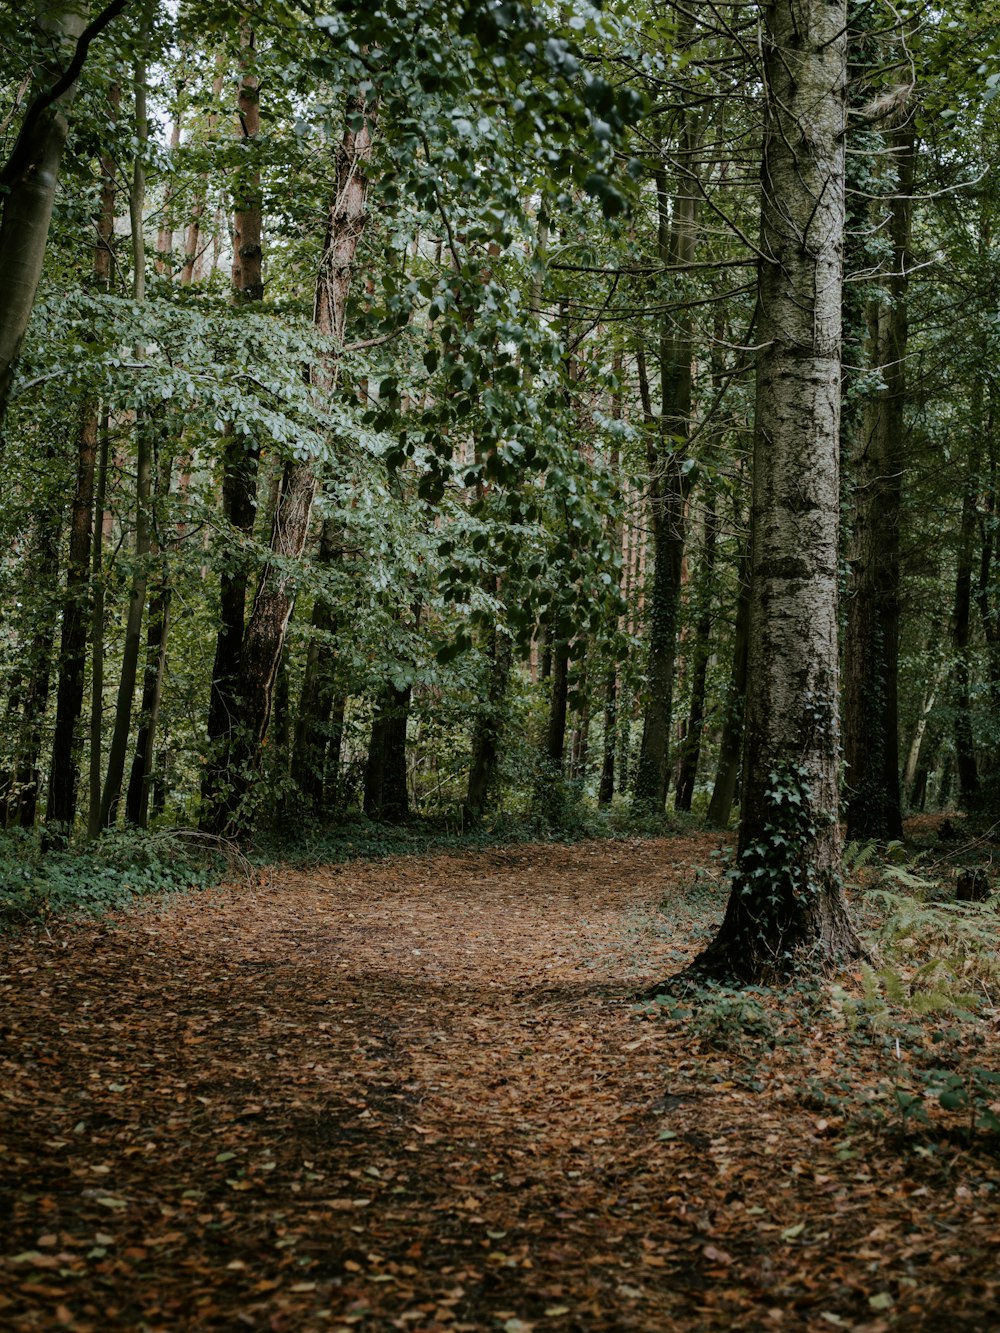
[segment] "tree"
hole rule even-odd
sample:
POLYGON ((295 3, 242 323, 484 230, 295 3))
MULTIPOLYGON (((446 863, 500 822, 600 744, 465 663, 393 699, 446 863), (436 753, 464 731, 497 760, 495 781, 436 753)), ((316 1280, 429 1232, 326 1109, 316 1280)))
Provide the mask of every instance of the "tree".
POLYGON ((749 665, 742 804, 736 872, 724 922, 714 940, 695 963, 696 970, 750 982, 781 978, 805 957, 820 967, 862 952, 850 920, 842 888, 837 771, 839 742, 837 600, 839 479, 838 471, 846 58, 846 2, 775 0, 765 10, 761 222, 756 417, 754 447, 749 665))
POLYGON ((2 427, 12 393, 15 368, 40 281, 61 160, 69 129, 67 115, 90 43, 126 5, 129 0, 113 0, 86 26, 77 6, 53 0, 35 0, 35 39, 46 52, 35 70, 35 95, 25 114, 18 136, 0 176, 0 184, 5 190, 0 236, 0 423, 2 427))

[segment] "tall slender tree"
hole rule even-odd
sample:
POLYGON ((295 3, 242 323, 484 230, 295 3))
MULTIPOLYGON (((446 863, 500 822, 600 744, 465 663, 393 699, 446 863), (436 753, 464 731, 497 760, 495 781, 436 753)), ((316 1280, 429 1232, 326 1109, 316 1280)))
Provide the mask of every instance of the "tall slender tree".
POLYGON ((755 981, 785 977, 803 958, 820 967, 861 953, 843 895, 838 814, 838 616, 839 425, 846 61, 846 0, 772 0, 763 13, 764 113, 759 281, 759 341, 754 452, 749 668, 742 804, 736 875, 724 920, 716 937, 694 966, 700 971, 755 981))

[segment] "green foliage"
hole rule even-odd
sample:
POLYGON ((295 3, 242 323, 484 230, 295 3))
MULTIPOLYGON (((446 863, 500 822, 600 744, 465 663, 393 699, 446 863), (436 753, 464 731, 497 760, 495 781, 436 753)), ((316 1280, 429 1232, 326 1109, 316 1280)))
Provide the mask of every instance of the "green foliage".
POLYGON ((691 998, 692 1010, 689 1030, 698 1039, 713 1048, 739 1053, 758 1046, 774 1046, 775 1030, 769 1012, 751 990, 733 991, 722 988, 707 988, 691 998))
POLYGON ((179 831, 151 834, 125 829, 106 835, 101 841, 76 849, 42 851, 39 838, 32 832, 11 831, 0 835, 0 928, 10 929, 51 916, 98 915, 127 908, 141 899, 204 888, 218 882, 230 864, 225 847, 179 831))

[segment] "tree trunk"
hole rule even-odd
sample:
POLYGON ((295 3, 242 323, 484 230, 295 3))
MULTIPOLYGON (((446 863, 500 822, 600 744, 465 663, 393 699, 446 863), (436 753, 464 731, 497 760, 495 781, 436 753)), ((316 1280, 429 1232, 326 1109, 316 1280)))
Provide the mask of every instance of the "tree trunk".
POLYGON ((494 627, 487 650, 487 684, 485 706, 478 712, 472 742, 472 756, 465 805, 466 820, 475 823, 487 806, 498 760, 507 697, 509 678, 513 660, 513 640, 500 627, 494 627))
POLYGON ((557 641, 553 646, 550 701, 546 739, 546 757, 550 773, 561 774, 564 760, 568 697, 569 643, 557 641))
POLYGON ((686 733, 681 753, 674 809, 690 813, 698 770, 704 721, 708 666, 711 646, 713 581, 718 527, 718 520, 713 495, 706 497, 704 541, 698 598, 699 607, 694 630, 692 685, 686 733))
POLYGON ((147 643, 139 726, 126 799, 126 821, 143 829, 148 826, 151 773, 165 668, 171 592, 167 570, 164 564, 154 596, 150 600, 147 628, 147 643))
POLYGON ((404 822, 409 814, 406 761, 406 736, 412 686, 398 689, 390 684, 385 689, 376 706, 365 772, 364 795, 364 812, 369 818, 392 823, 404 822))
POLYGON ((854 462, 854 518, 850 557, 852 572, 846 620, 843 703, 848 839, 890 841, 902 837, 898 741, 899 534, 904 448, 905 361, 907 338, 907 295, 915 140, 912 125, 904 125, 889 138, 898 172, 898 187, 891 205, 892 273, 883 283, 884 297, 870 314, 872 364, 878 367, 885 387, 866 403, 859 449, 854 462))
MULTIPOLYGON (((151 537, 150 505, 153 467, 152 420, 140 416, 136 425, 136 519, 134 552, 135 560, 126 626, 114 725, 100 807, 100 826, 107 829, 116 822, 131 725, 131 716, 141 643, 142 624, 145 607, 151 537)), ((148 134, 145 49, 151 25, 151 6, 147 6, 141 22, 134 82, 135 98, 135 120, 138 151, 135 159, 129 202, 133 256, 133 299, 138 303, 145 299, 145 250, 143 226, 143 210, 145 198, 145 172, 144 155, 148 134)))
MULTIPOLYGON (((294 599, 294 582, 288 567, 300 558, 307 538, 316 481, 312 460, 285 464, 272 527, 269 560, 261 574, 253 607, 243 639, 238 687, 242 721, 232 740, 228 770, 230 788, 224 802, 226 828, 237 834, 247 834, 250 816, 239 809, 258 772, 272 704, 272 694, 294 599)), ((357 131, 348 125, 338 151, 336 187, 328 216, 326 240, 315 293, 314 322, 318 330, 342 344, 346 317, 346 307, 356 249, 365 226, 367 181, 364 169, 371 156, 371 136, 367 120, 357 131)), ((330 393, 334 380, 330 363, 315 367, 312 384, 317 393, 330 393)), ((365 104, 352 97, 348 109, 348 116, 365 104)))
POLYGON ((929 779, 936 763, 941 742, 941 728, 936 726, 929 728, 924 736, 909 793, 909 804, 913 810, 922 813, 925 809, 929 779))
MULTIPOLYGON (((55 634, 57 583, 62 519, 61 504, 53 499, 44 502, 37 519, 34 548, 31 563, 36 572, 33 597, 35 603, 24 666, 25 673, 23 688, 18 692, 21 705, 21 722, 15 771, 16 817, 20 828, 34 828, 40 781, 39 764, 42 741, 41 731, 49 696, 52 651, 55 634)), ((46 454, 51 462, 52 452, 50 448, 46 454)))
MULTIPOLYGON (((62 155, 68 132, 67 114, 77 88, 74 80, 58 98, 34 117, 30 108, 3 174, 3 213, 0 231, 0 424, 1 430, 12 393, 15 368, 40 281, 62 155)), ((35 0, 35 38, 59 45, 61 66, 69 68, 70 47, 82 34, 86 22, 74 5, 62 11, 44 0, 35 0)), ((36 71, 36 97, 42 94, 44 86, 54 86, 62 69, 44 67, 36 71)))
POLYGON ((850 921, 842 886, 837 774, 839 752, 837 623, 840 361, 846 59, 846 0, 776 0, 765 10, 764 51, 765 101, 754 477, 749 665, 742 809, 736 874, 724 922, 715 939, 694 965, 694 971, 749 982, 782 980, 802 961, 821 968, 863 952, 850 921))
POLYGON ((973 554, 976 524, 976 502, 975 489, 978 479, 978 463, 971 470, 964 489, 960 526, 953 615, 951 626, 954 649, 954 724, 955 756, 961 805, 968 810, 977 808, 982 797, 972 725, 969 647, 971 632, 971 605, 973 554))
POLYGON ((605 701, 603 723, 603 747, 602 766, 598 794, 598 807, 605 807, 611 804, 615 789, 615 763, 618 738, 617 713, 617 696, 618 690, 617 671, 613 666, 607 674, 605 692, 605 701))
MULTIPOLYGON (((248 557, 244 548, 256 525, 260 447, 256 440, 237 435, 228 421, 223 429, 222 508, 224 520, 235 535, 226 552, 220 573, 219 622, 212 674, 207 725, 209 752, 202 782, 201 829, 220 834, 230 815, 229 784, 234 732, 243 711, 239 690, 249 580, 248 557)), ((257 304, 263 297, 262 264, 262 202, 258 147, 260 125, 259 86, 253 67, 255 44, 254 31, 244 24, 240 37, 244 67, 239 86, 236 133, 246 151, 246 164, 233 178, 233 260, 231 278, 231 300, 237 306, 257 304)))
MULTIPOLYGON (((98 453, 100 410, 96 400, 84 400, 78 436, 76 484, 71 508, 69 550, 59 658, 59 671, 45 837, 69 837, 75 820, 80 757, 80 738, 77 733, 83 706, 85 679, 95 471, 98 453)), ((93 266, 95 288, 105 293, 110 290, 115 204, 115 161, 109 154, 101 157, 101 188, 93 266)), ((111 105, 117 110, 120 93, 116 84, 110 92, 111 105)))
POLYGON ((92 663, 89 772, 89 795, 87 829, 88 838, 95 839, 101 831, 102 757, 103 723, 105 589, 103 571, 104 518, 109 456, 109 421, 105 412, 100 423, 95 502, 95 517, 92 541, 91 570, 92 603, 91 614, 91 643, 92 663))
POLYGON ((709 828, 727 829, 736 794, 741 765, 747 678, 750 607, 750 562, 748 551, 742 555, 739 564, 737 601, 731 674, 725 697, 721 738, 716 776, 706 821, 709 828))
MULTIPOLYGON (((660 414, 655 423, 643 356, 637 357, 650 472, 650 507, 653 543, 653 577, 650 601, 650 627, 646 687, 647 699, 635 786, 635 806, 658 813, 664 812, 669 780, 669 757, 678 623, 680 607, 687 496, 690 490, 690 470, 686 459, 692 403, 692 316, 687 309, 665 313, 660 326, 660 414)), ((692 264, 695 254, 697 209, 696 158, 697 136, 693 111, 685 108, 678 146, 684 172, 672 201, 668 197, 666 169, 656 171, 659 257, 666 268, 692 264)))
MULTIPOLYGON (((293 781, 315 810, 322 808, 329 777, 335 779, 339 765, 340 731, 334 716, 338 693, 333 637, 337 627, 336 616, 328 599, 320 591, 315 598, 312 615, 313 636, 309 643, 300 697, 291 772, 293 781)), ((339 525, 327 518, 322 525, 317 562, 321 569, 328 569, 339 554, 341 545, 339 525)))

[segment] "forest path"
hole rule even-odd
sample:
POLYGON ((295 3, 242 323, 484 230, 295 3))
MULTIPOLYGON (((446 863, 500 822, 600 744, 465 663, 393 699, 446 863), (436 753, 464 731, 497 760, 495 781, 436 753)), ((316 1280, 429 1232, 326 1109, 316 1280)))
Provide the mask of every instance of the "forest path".
POLYGON ((425 855, 272 875, 266 882, 192 896, 103 923, 56 927, 5 944, 0 954, 4 1033, 0 1169, 7 1214, 1 1214, 0 1325, 7 1329, 261 1329, 560 1330, 940 1327, 947 1307, 949 1327, 984 1327, 980 1250, 952 1224, 942 1252, 908 1243, 913 1229, 899 1170, 842 1161, 835 1135, 803 1102, 729 1078, 731 1061, 680 1041, 676 1024, 644 1021, 634 993, 681 965, 725 903, 725 883, 708 875, 691 916, 692 867, 709 867, 719 838, 701 837, 425 855), (922 1264, 942 1269, 916 1306, 906 1304, 908 1275, 922 1264), (675 896, 676 919, 656 910, 675 896), (898 1209, 877 1200, 890 1187, 898 1209))

